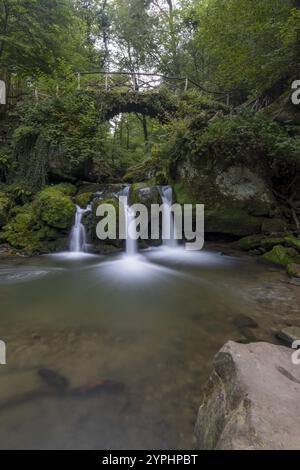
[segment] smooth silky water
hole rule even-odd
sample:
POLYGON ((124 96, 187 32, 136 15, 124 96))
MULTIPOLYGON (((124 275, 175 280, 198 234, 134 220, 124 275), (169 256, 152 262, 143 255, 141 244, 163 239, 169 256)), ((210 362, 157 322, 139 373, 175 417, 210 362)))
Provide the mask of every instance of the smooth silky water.
POLYGON ((193 449, 193 430, 204 384, 208 377, 214 355, 223 344, 230 339, 243 342, 259 340, 275 341, 273 332, 288 324, 293 324, 299 309, 299 287, 290 283, 283 272, 247 258, 235 258, 208 251, 198 252, 187 252, 182 249, 149 249, 133 257, 127 256, 101 257, 70 253, 36 258, 2 262, 0 273, 1 322, 0 337, 7 343, 7 366, 0 366, 0 449, 193 449), (44 384, 37 371, 43 368, 50 369, 66 377, 70 383, 69 390, 85 389, 108 380, 111 385, 92 393, 60 393, 44 384), (248 315, 258 323, 258 329, 241 329, 236 321, 239 315, 248 315))

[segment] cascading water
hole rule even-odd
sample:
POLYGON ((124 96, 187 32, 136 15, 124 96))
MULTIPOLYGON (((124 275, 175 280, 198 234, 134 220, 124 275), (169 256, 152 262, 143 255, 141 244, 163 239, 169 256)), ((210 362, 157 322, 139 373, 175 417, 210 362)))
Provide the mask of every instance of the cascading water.
POLYGON ((84 214, 91 211, 91 206, 88 206, 85 210, 76 205, 76 212, 75 223, 71 232, 69 248, 70 252, 79 253, 86 251, 87 243, 86 231, 82 221, 84 214))
POLYGON ((130 256, 135 256, 138 251, 138 243, 135 237, 134 231, 135 223, 135 213, 131 210, 129 202, 130 186, 128 186, 118 195, 123 197, 124 205, 125 220, 126 234, 126 254, 130 256))
POLYGON ((173 191, 171 186, 160 186, 160 192, 163 204, 162 220, 163 228, 163 246, 170 248, 175 248, 178 246, 178 242, 175 236, 175 228, 174 215, 171 209, 173 202, 173 191))

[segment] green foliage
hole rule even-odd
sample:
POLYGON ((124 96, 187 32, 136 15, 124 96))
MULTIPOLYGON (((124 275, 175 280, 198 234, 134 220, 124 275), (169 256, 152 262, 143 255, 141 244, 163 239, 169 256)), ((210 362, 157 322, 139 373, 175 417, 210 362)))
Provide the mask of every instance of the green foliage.
POLYGON ((8 217, 8 213, 10 208, 11 202, 7 194, 1 191, 0 194, 0 229, 6 222, 8 217))
POLYGON ((66 41, 70 23, 72 23, 72 9, 68 0, 2 0, 0 7, 0 22, 1 26, 0 45, 0 57, 2 66, 10 68, 15 68, 29 73, 41 71, 45 71, 49 73, 55 65, 57 60, 64 55, 64 42, 66 41))
POLYGON ((196 164, 203 157, 209 155, 212 162, 221 159, 230 165, 236 162, 251 165, 254 159, 269 168, 269 176, 276 178, 287 178, 287 182, 300 171, 300 137, 294 134, 294 130, 281 126, 262 114, 242 113, 231 116, 221 116, 206 122, 207 126, 203 127, 205 120, 200 122, 201 133, 195 123, 195 119, 180 119, 170 125, 166 126, 166 141, 156 147, 156 155, 169 163, 171 170, 175 167, 178 160, 190 160, 196 164))
POLYGON ((196 47, 202 49, 209 58, 210 68, 210 77, 221 89, 229 90, 238 89, 244 92, 244 96, 260 93, 270 88, 283 77, 293 70, 297 55, 297 36, 299 32, 299 12, 293 9, 295 2, 291 0, 258 0, 254 2, 250 0, 209 0, 205 2, 195 2, 198 15, 199 26, 196 36, 196 47))
POLYGON ((3 146, 0 150, 0 182, 6 182, 8 178, 9 174, 12 169, 13 165, 13 160, 11 148, 3 146))

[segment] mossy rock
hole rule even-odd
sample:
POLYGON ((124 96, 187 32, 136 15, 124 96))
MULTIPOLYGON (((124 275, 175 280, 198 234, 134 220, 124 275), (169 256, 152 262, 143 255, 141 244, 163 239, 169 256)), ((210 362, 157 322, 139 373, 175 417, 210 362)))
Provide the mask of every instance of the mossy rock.
POLYGON ((39 220, 38 215, 33 204, 27 204, 27 205, 14 208, 14 216, 4 228, 1 234, 1 242, 8 242, 13 248, 18 249, 29 255, 36 253, 46 252, 53 251, 47 248, 48 241, 50 243, 55 242, 62 237, 60 231, 45 225, 39 220))
POLYGON ((298 252, 293 248, 287 248, 281 245, 277 245, 270 251, 264 254, 263 257, 265 260, 277 265, 286 266, 287 266, 294 263, 296 264, 300 264, 300 256, 298 252))
POLYGON ((258 248, 261 248, 268 251, 272 249, 274 246, 278 245, 283 244, 285 240, 284 237, 266 237, 263 235, 255 235, 251 236, 247 236, 233 243, 232 246, 237 249, 244 251, 249 251, 254 250, 258 248))
POLYGON ((292 263, 287 266, 287 271, 289 275, 289 276, 299 278, 300 280, 300 264, 292 263))
POLYGON ((73 223, 76 210, 75 206, 70 196, 64 195, 60 190, 55 187, 47 187, 38 194, 35 200, 36 207, 40 218, 45 224, 58 229, 69 230, 73 223))
POLYGON ((85 192, 87 193, 82 193, 76 196, 76 204, 80 206, 80 207, 84 209, 88 206, 92 199, 94 195, 94 193, 90 192, 85 192))
POLYGON ((1 236, 1 240, 9 243, 14 248, 24 250, 27 254, 31 254, 36 250, 37 252, 44 235, 39 224, 34 210, 31 204, 26 205, 15 209, 15 215, 3 229, 1 236))
MULTIPOLYGON (((154 180, 159 170, 159 166, 157 161, 152 158, 148 158, 143 162, 133 166, 129 168, 123 179, 124 183, 138 183, 144 181, 154 180)), ((163 179, 161 174, 160 179, 166 181, 166 178, 163 179)))
POLYGON ((136 183, 131 186, 130 193, 130 205, 137 204, 144 204, 150 211, 151 205, 156 204, 162 204, 162 200, 158 188, 155 184, 150 186, 145 183, 136 183))
POLYGON ((67 196, 73 196, 76 194, 77 190, 76 186, 70 183, 61 183, 59 184, 51 187, 54 189, 59 191, 63 194, 67 196))
MULTIPOLYGON (((101 219, 97 214, 97 210, 100 205, 111 205, 114 207, 116 214, 116 224, 117 232, 118 234, 119 218, 119 200, 116 198, 110 198, 102 199, 98 198, 100 199, 95 199, 92 205, 92 211, 86 214, 84 218, 84 224, 86 228, 88 237, 92 242, 95 246, 95 251, 98 251, 98 246, 107 244, 115 246, 118 248, 123 245, 123 241, 117 238, 114 240, 106 239, 108 240, 100 240, 97 236, 96 230, 97 226, 101 219)), ((115 220, 110 220, 111 227, 115 220)), ((107 214, 104 215, 107 217, 107 214)))
POLYGON ((287 235, 284 240, 286 244, 294 248, 300 252, 300 239, 292 235, 287 235))
POLYGON ((94 202, 92 210, 92 211, 95 217, 96 215, 96 213, 99 206, 104 205, 109 205, 113 206, 116 212, 117 219, 119 216, 119 201, 120 200, 111 198, 112 199, 102 199, 104 200, 98 199, 98 200, 94 202))

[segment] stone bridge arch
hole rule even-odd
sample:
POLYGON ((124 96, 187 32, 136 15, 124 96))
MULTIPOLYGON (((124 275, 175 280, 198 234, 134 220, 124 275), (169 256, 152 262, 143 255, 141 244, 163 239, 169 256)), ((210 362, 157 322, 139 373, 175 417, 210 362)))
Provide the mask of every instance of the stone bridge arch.
POLYGON ((97 95, 97 104, 101 117, 104 121, 108 121, 112 119, 116 116, 123 113, 137 113, 158 119, 162 122, 166 122, 173 117, 178 109, 176 101, 178 101, 170 93, 154 91, 150 92, 123 92, 119 93, 115 91, 109 91, 97 95))

